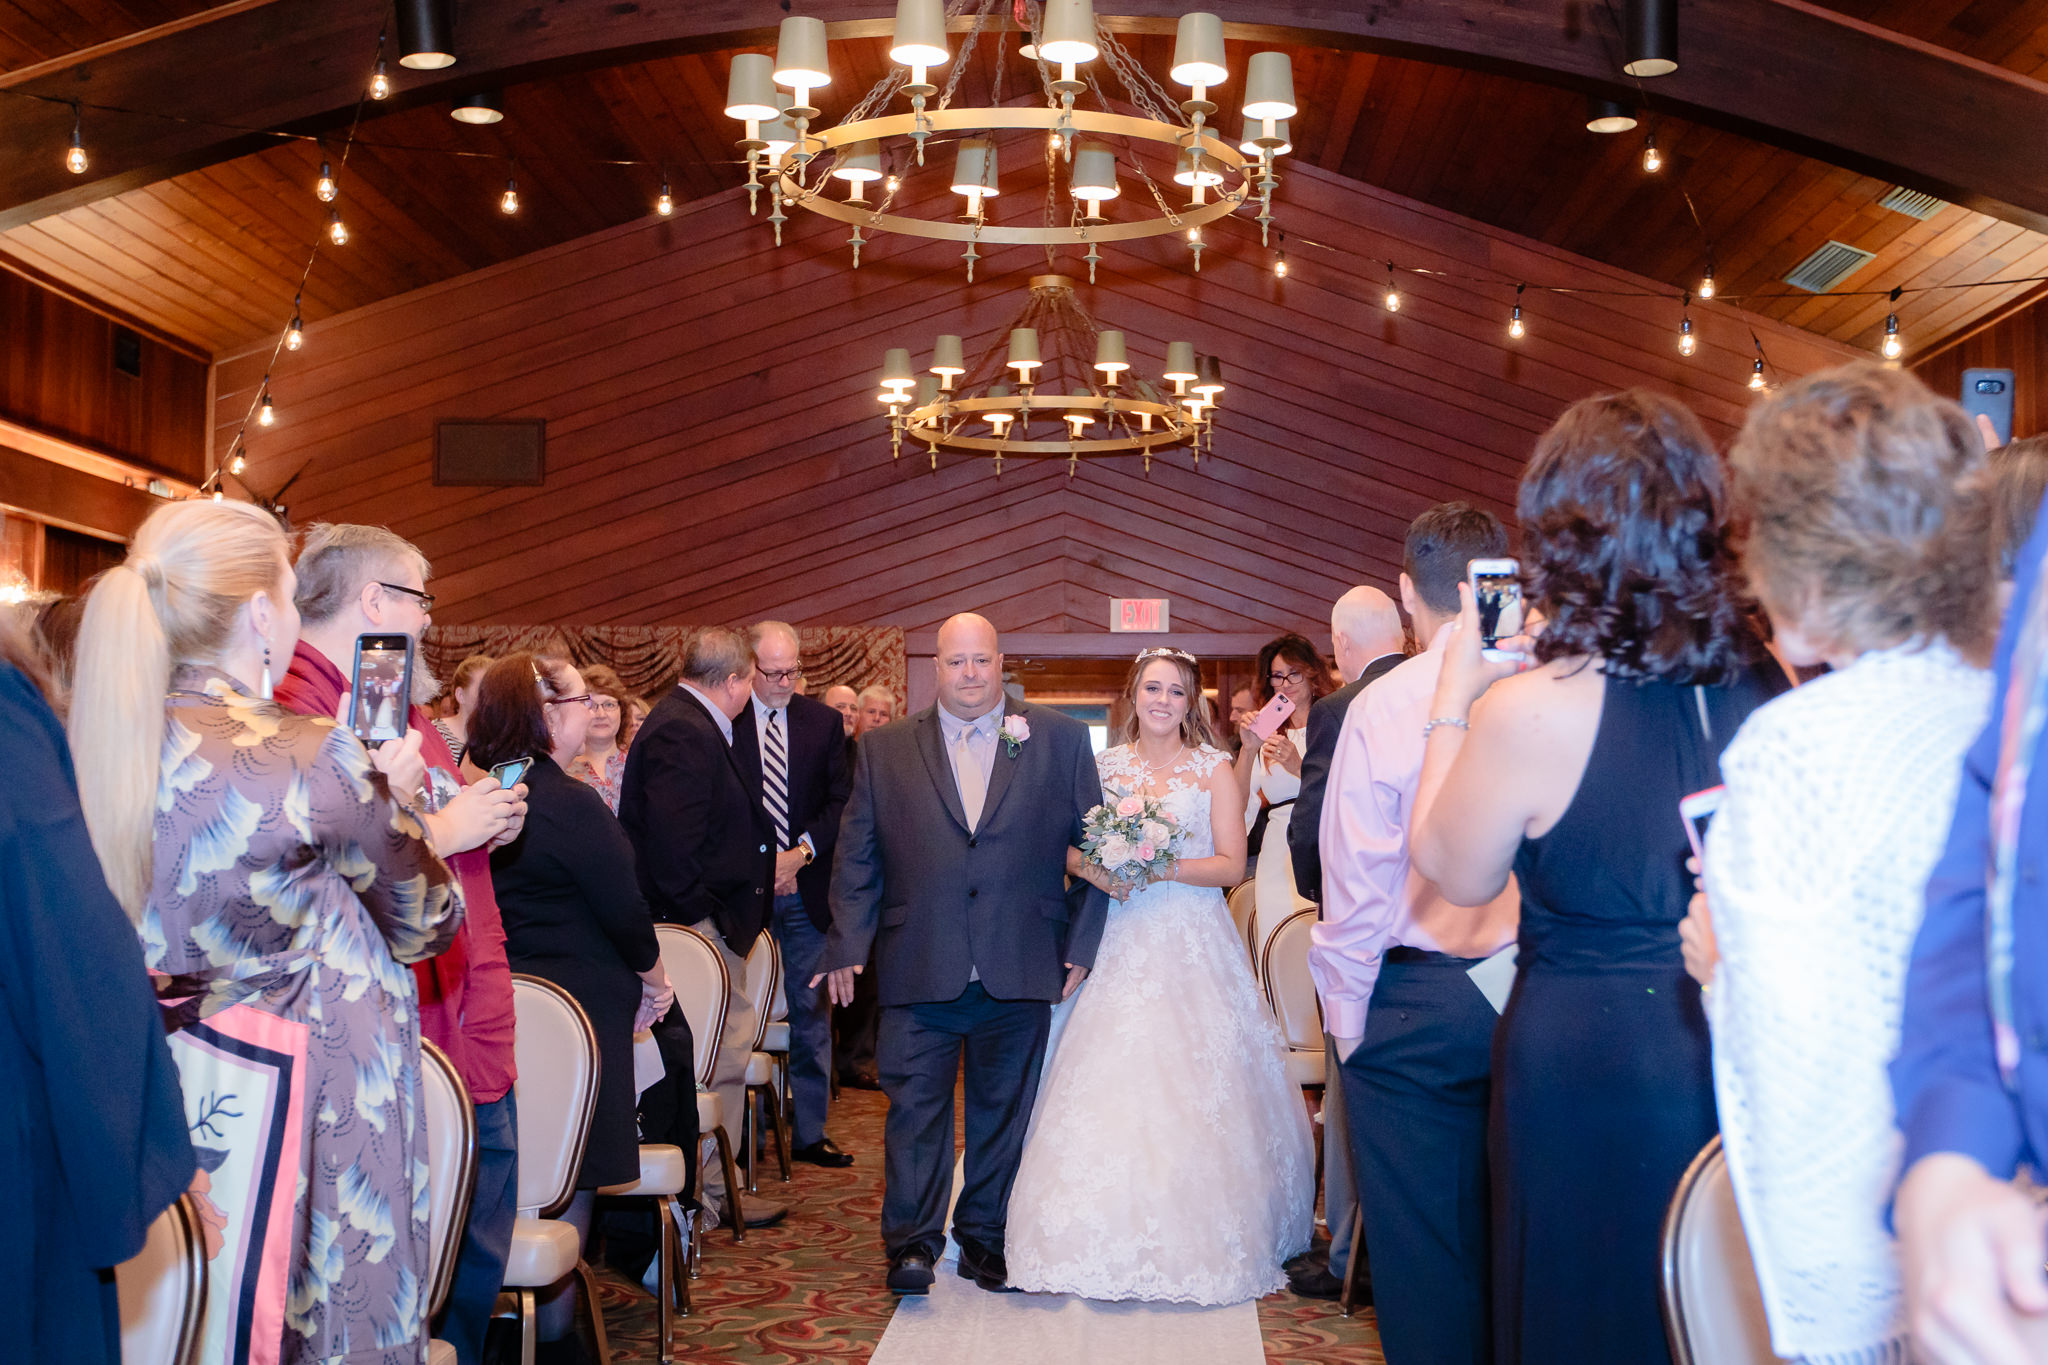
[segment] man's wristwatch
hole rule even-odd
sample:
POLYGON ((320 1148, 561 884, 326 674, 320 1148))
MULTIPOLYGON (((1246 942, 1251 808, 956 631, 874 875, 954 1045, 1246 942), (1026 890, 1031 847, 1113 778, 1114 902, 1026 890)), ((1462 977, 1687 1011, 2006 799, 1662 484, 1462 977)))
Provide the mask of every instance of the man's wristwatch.
POLYGON ((808 866, 816 860, 816 854, 807 837, 801 838, 793 847, 800 850, 803 856, 803 866, 808 866))

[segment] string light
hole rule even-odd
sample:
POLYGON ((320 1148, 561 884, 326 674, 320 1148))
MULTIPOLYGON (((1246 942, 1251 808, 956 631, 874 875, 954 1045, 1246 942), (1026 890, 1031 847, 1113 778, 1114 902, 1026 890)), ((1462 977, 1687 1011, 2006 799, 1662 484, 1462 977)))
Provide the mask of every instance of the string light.
POLYGON ((1710 258, 1705 266, 1701 282, 1697 291, 1698 297, 1704 300, 1713 298, 1715 294, 1715 275, 1713 262, 1710 258))
POLYGON ((1646 173, 1654 174, 1662 169, 1663 160, 1657 148, 1654 133, 1646 134, 1643 156, 1643 167, 1646 173))
POLYGON ((245 472, 247 463, 245 455, 241 447, 237 444, 228 464, 228 473, 239 476, 245 472))
MULTIPOLYGON (((1891 311, 1887 316, 1881 348, 1881 354, 1888 360, 1898 360, 1903 354, 1904 347, 1899 332, 1899 327, 1896 311, 1891 311)), ((1890 294, 1890 302, 1895 308, 1903 289, 1895 287, 1890 294)))
POLYGON ((1764 358, 1760 355, 1753 362, 1753 368, 1751 376, 1748 382, 1748 387, 1754 391, 1761 391, 1766 387, 1764 358))
POLYGON ((657 212, 660 216, 667 217, 672 215, 674 210, 674 201, 671 193, 669 181, 664 173, 655 207, 657 212))
POLYGON ((1285 233, 1279 235, 1279 244, 1273 264, 1273 272, 1276 278, 1285 279, 1289 272, 1287 257, 1284 249, 1285 233))
POLYGON ((1682 356, 1690 357, 1696 352, 1696 341, 1692 320, 1687 316, 1682 319, 1678 348, 1682 356))
POLYGON ((1516 291, 1517 302, 1513 305, 1508 331, 1509 338, 1518 340, 1527 335, 1522 316, 1522 307, 1519 300, 1526 287, 1526 284, 1518 284, 1516 291))
POLYGON ((296 352, 301 349, 304 339, 301 312, 302 296, 295 296, 293 314, 284 336, 284 346, 287 351, 296 352))
POLYGON ((341 219, 338 208, 330 208, 328 233, 330 240, 335 246, 345 245, 349 238, 349 233, 341 219))
POLYGON ((892 171, 885 179, 885 193, 892 195, 898 192, 901 186, 900 177, 892 171))
POLYGON ((516 180, 516 176, 508 177, 505 190, 502 195, 499 204, 501 212, 506 215, 517 215, 520 206, 516 180))
POLYGON ((74 124, 68 149, 63 162, 71 174, 83 174, 88 168, 88 159, 82 141, 82 109, 78 102, 74 101, 74 124))
POLYGON ((332 174, 329 162, 323 160, 320 165, 319 175, 315 187, 316 197, 323 203, 332 203, 338 198, 338 186, 332 174))
POLYGON ((380 101, 388 99, 392 89, 385 59, 380 56, 376 62, 369 88, 370 97, 374 100, 380 101))
POLYGON ((266 428, 274 425, 276 421, 275 407, 267 388, 267 375, 257 414, 258 424, 266 428))
POLYGON ((1386 309, 1389 313, 1399 313, 1401 306, 1401 297, 1395 285, 1395 266, 1390 260, 1387 264, 1388 276, 1387 290, 1384 301, 1386 309))
POLYGON ((217 503, 223 501, 223 493, 220 489, 216 488, 211 495, 213 501, 217 503))

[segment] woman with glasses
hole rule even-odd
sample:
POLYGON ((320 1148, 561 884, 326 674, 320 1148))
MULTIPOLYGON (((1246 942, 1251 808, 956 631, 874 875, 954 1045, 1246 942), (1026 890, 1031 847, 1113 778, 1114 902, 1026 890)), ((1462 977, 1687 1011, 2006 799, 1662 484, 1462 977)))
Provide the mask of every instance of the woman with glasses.
POLYGON ((1284 695, 1294 708, 1273 735, 1263 740, 1252 730, 1249 715, 1239 729, 1240 748, 1235 767, 1236 780, 1247 795, 1245 816, 1251 860, 1247 872, 1258 882, 1259 921, 1270 929, 1302 902, 1297 895, 1290 858, 1286 854, 1286 829, 1295 798, 1299 795, 1301 766, 1306 746, 1306 723, 1312 704, 1330 691, 1330 672, 1309 640, 1291 632, 1268 643, 1260 652, 1255 672, 1256 703, 1259 708, 1284 695), (1265 846, 1275 847, 1278 857, 1261 860, 1257 854, 1265 846))
MULTIPOLYGON (((511 970, 549 979, 569 992, 589 1015, 602 1057, 599 1087, 575 1198, 563 1215, 587 1241, 595 1189, 639 1178, 638 1131, 632 1036, 666 1010, 671 997, 652 920, 638 883, 633 846, 599 794, 564 770, 585 745, 595 701, 585 680, 569 662, 520 651, 501 659, 484 674, 470 731, 469 761, 484 768, 527 757, 528 815, 519 837, 491 853, 491 869, 511 970)), ((539 1336, 557 1341, 572 1331, 573 1277, 541 1302, 539 1336)))
POLYGON ((614 669, 601 664, 592 664, 582 670, 583 681, 592 698, 588 729, 582 750, 569 766, 570 775, 595 788, 616 815, 626 758, 623 736, 626 708, 635 701, 614 669))

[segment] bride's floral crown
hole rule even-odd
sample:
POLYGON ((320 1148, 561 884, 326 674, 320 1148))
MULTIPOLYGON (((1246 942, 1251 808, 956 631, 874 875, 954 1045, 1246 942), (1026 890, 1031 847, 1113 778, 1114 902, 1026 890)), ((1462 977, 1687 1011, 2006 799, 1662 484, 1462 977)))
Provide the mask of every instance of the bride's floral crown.
POLYGON ((1180 660, 1192 667, 1199 668, 1199 661, 1191 654, 1181 649, 1170 647, 1150 647, 1139 652, 1133 661, 1140 664, 1148 660, 1158 658, 1171 658, 1180 660))

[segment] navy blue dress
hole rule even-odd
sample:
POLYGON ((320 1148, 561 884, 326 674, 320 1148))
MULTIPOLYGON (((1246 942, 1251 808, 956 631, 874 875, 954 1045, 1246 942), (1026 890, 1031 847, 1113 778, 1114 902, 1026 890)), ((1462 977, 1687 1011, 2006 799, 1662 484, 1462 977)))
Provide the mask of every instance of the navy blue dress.
POLYGON ((1494 1039, 1490 1151, 1493 1170, 1496 1365, 1652 1364, 1670 1360, 1659 1307, 1660 1225, 1683 1170, 1717 1131, 1707 1030, 1697 985, 1684 974, 1677 930, 1692 893, 1688 841, 1677 807, 1682 796, 1719 783, 1719 755, 1748 713, 1784 687, 1775 669, 1721 689, 1607 679, 1602 715, 1586 771, 1564 815, 1544 837, 1523 840, 1514 863, 1522 900, 1517 982, 1494 1039))

